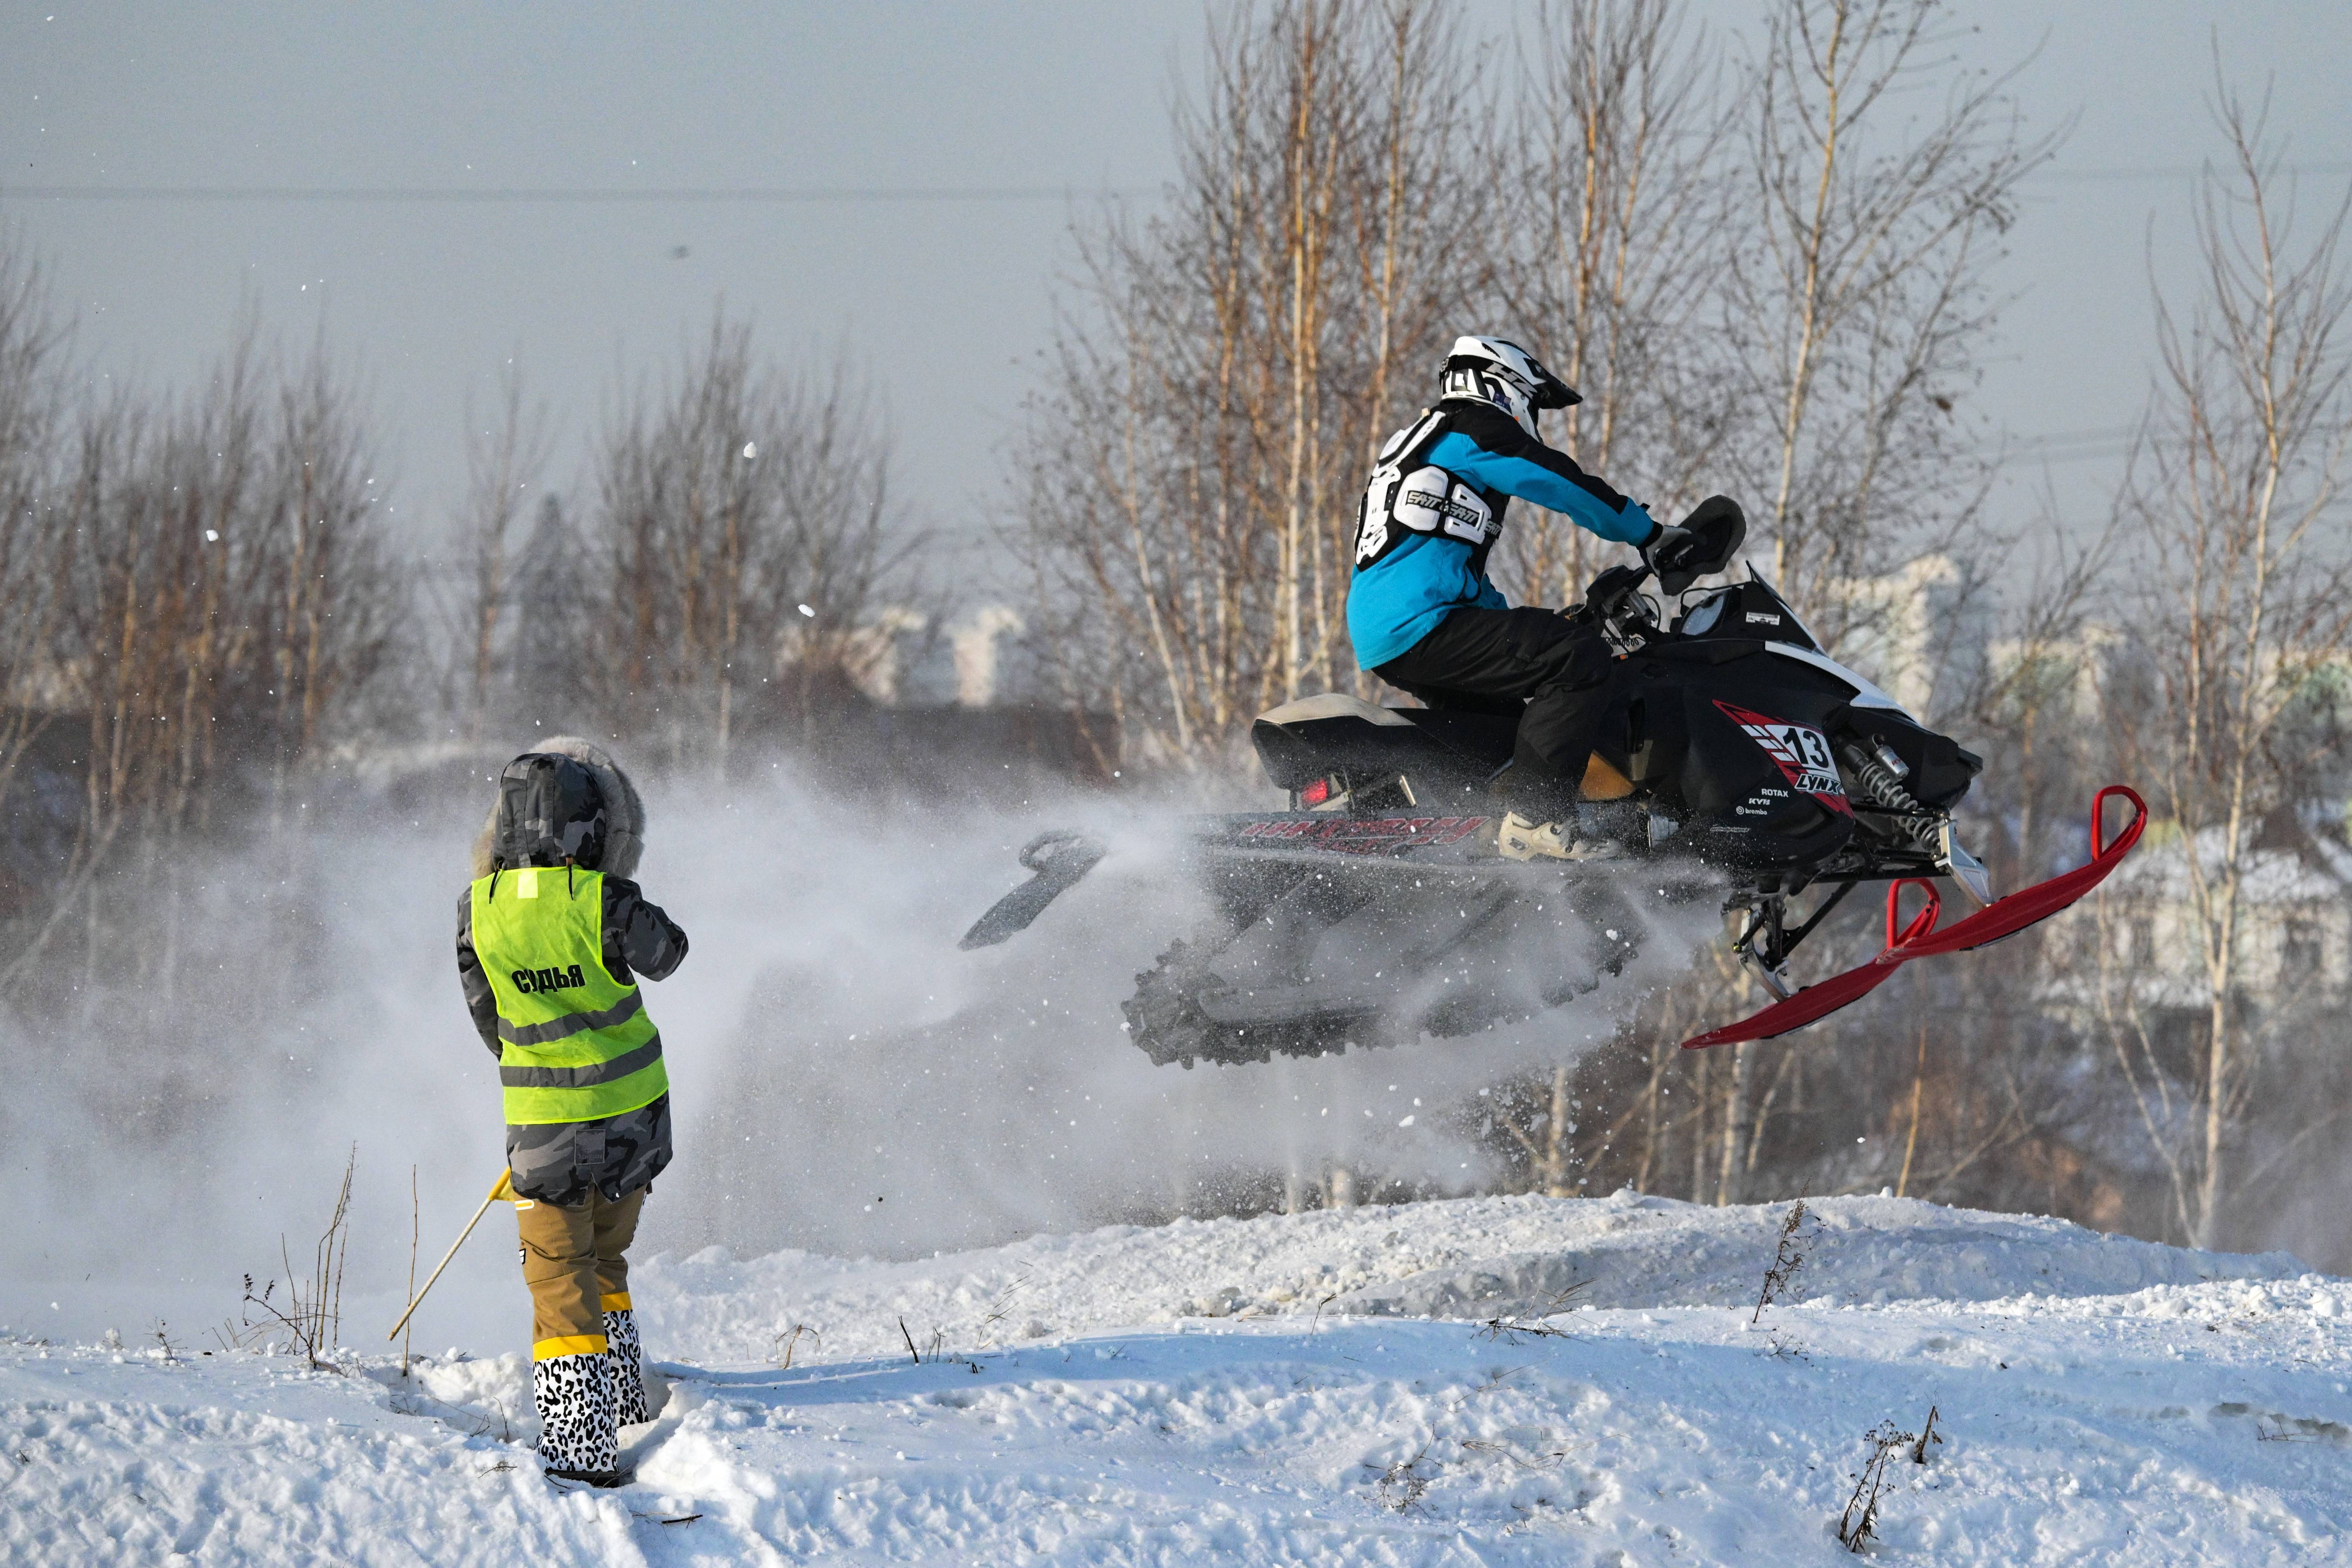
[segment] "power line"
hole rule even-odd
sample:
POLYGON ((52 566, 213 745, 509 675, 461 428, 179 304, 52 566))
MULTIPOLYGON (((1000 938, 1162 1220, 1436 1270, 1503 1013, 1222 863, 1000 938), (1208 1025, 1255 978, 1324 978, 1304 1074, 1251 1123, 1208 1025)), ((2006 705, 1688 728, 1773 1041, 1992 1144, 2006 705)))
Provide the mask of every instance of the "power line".
POLYGON ((2140 426, 2127 425, 2024 436, 2005 434, 1988 450, 1996 451, 2003 463, 2035 466, 2119 458, 2128 454, 2140 437, 2140 426))
MULTIPOLYGON (((1129 186, 1086 189, 1076 185, 782 187, 779 186, 365 186, 0 184, 0 197, 59 201, 239 203, 243 202, 698 204, 781 205, 1039 201, 1097 195, 1131 197, 1157 195, 1159 187, 1129 186)), ((2033 181, 2088 183, 2194 178, 2206 171, 2202 165, 2181 164, 2071 169, 2044 167, 2028 177, 2033 181)), ((2290 174, 2352 174, 2352 160, 2289 164, 2279 172, 2290 174)))
POLYGON ((2092 443, 2110 443, 2126 439, 2137 434, 2139 428, 2137 425, 2120 425, 2088 429, 2011 437, 2012 446, 2020 447, 2039 447, 2092 443))
MULTIPOLYGON (((2195 178, 2206 173, 2210 165, 2182 165, 2067 169, 2044 167, 2027 176, 2032 181, 2094 182, 2195 178)), ((2289 175, 2352 174, 2352 160, 2284 165, 2275 172, 2289 175)))
POLYGON ((66 201, 236 203, 239 202, 707 204, 732 203, 769 205, 1035 201, 1093 195, 1134 195, 1153 194, 1147 189, 1121 187, 1088 190, 1075 186, 927 187, 757 187, 180 186, 0 185, 0 200, 11 198, 66 201))

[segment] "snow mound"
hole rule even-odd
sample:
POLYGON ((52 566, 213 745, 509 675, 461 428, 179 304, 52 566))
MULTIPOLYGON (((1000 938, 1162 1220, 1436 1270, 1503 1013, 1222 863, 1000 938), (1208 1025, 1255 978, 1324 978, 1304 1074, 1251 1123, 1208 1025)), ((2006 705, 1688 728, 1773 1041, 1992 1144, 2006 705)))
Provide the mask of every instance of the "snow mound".
POLYGON ((2302 1273, 2289 1258, 2231 1258, 2105 1239, 2060 1223, 1872 1198, 1829 1200, 1804 1236, 1806 1299, 1776 1303, 1751 1325, 1753 1294, 1787 1207, 1713 1210, 1622 1194, 1604 1200, 1493 1199, 1053 1237, 913 1263, 854 1262, 787 1254, 737 1264, 717 1250, 646 1264, 631 1281, 654 1356, 656 1421, 623 1432, 635 1484, 607 1493, 564 1489, 540 1473, 520 1350, 398 1364, 341 1350, 339 1376, 288 1356, 56 1344, 0 1333, 0 1561, 11 1563, 940 1563, 1408 1565, 1847 1563, 1834 1532, 1872 1457, 1891 1443, 1872 1550, 1891 1561, 2056 1564, 2305 1563, 2352 1559, 2352 1282, 2302 1273), (1569 1311, 1549 1312, 1556 1279, 1579 1284, 1569 1311))
MULTIPOLYGON (((700 1356, 780 1362, 795 1324, 805 1329, 793 1357, 904 1354, 906 1338, 989 1349, 1053 1335, 1200 1317, 1261 1317, 1285 1314, 1474 1318, 1557 1310, 1559 1303, 1621 1309, 1753 1303, 1788 1205, 1713 1208, 1625 1192, 1597 1200, 1507 1196, 1103 1229, 901 1263, 851 1262, 788 1252, 740 1263, 716 1247, 683 1259, 656 1258, 632 1274, 649 1342, 693 1344, 700 1356)), ((2199 1253, 2090 1231, 2063 1220, 1951 1209, 1907 1198, 1830 1198, 1812 1202, 1792 1297, 1830 1302, 1980 1301, 2028 1295, 2105 1296, 2210 1279, 2288 1279, 2305 1272, 2292 1256, 2199 1253)))
MULTIPOLYGON (((1502 1243, 1494 1255, 1426 1269, 1393 1283, 1353 1289, 1332 1304, 1332 1310, 1383 1316, 1479 1317, 1553 1310, 1563 1301, 1591 1307, 1724 1306, 1755 1301, 1789 1205, 1712 1208, 1627 1194, 1599 1201, 1523 1200, 1546 1206, 1462 1239, 1465 1251, 1502 1243)), ((1910 1199, 1851 1197, 1815 1200, 1793 1240, 1803 1260, 1786 1299, 1878 1304, 1907 1300, 1988 1301, 2032 1294, 2074 1297, 2116 1295, 2213 1279, 2287 1279, 2306 1272, 2296 1258, 2283 1252, 2249 1256, 2196 1252, 2090 1231, 2064 1220, 1952 1209, 1910 1199)))

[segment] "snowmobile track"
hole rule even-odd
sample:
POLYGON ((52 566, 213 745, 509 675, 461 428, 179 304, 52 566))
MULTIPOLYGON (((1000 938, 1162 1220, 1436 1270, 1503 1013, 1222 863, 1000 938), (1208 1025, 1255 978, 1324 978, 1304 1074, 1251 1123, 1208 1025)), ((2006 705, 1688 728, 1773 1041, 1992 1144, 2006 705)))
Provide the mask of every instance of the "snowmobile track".
MULTIPOLYGON (((1620 974, 1640 951, 1639 942, 1611 931, 1612 946, 1587 974, 1555 981, 1521 1005, 1498 1007, 1476 999, 1475 991, 1455 1000, 1398 1012, 1399 994, 1366 996, 1355 1007, 1318 1007, 1284 1017, 1276 1010, 1233 1021, 1213 1016, 1210 1007, 1228 996, 1276 999, 1286 987, 1238 992, 1213 967, 1232 933, 1174 940, 1152 969, 1136 974, 1137 992, 1121 1005, 1130 1039, 1159 1067, 1173 1062, 1188 1069, 1200 1061, 1226 1065, 1269 1062, 1276 1054, 1302 1058, 1342 1054, 1349 1047, 1391 1047, 1422 1036, 1455 1038, 1566 1005, 1620 974)), ((1509 911, 1507 900, 1488 909, 1480 919, 1456 931, 1425 959, 1441 963, 1509 911)), ((1635 924, 1627 911, 1619 922, 1631 930, 1635 924)))
POLYGON ((1190 1070, 1199 1059, 1222 1064, 1264 1063, 1276 1054, 1308 1058, 1343 1052, 1349 1044, 1388 1044, 1373 1037, 1378 1015, 1371 1010, 1342 1020, 1325 1014, 1294 1021, 1227 1024, 1210 1017, 1197 995, 1202 985, 1220 984, 1208 964, 1214 950, 1204 944, 1178 938, 1151 970, 1137 973, 1137 993, 1122 1005, 1131 1038, 1158 1067, 1173 1062, 1190 1070))

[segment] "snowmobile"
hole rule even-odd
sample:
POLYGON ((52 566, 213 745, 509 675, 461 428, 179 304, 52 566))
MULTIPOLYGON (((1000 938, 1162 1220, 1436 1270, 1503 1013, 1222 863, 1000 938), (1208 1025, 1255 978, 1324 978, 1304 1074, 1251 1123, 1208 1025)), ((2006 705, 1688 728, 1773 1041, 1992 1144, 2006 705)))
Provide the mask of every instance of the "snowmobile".
MULTIPOLYGON (((1787 1034, 1854 1000, 1910 959, 1986 944, 2064 909, 2102 879, 2140 836, 2147 809, 2129 789, 2110 785, 2094 801, 2091 864, 1996 901, 1984 867, 1961 843, 1951 815, 1983 767, 1982 759, 1926 726, 1874 683, 1827 656, 1794 609, 1750 565, 1745 581, 1692 589, 1727 563, 1718 556, 1657 584, 1675 607, 1667 623, 1646 564, 1614 566, 1591 582, 1580 614, 1600 624, 1622 662, 1583 792, 1615 796, 1578 807, 1606 823, 1614 858, 1513 860, 1496 849, 1501 805, 1489 787, 1513 754, 1515 712, 1383 707, 1339 692, 1308 697, 1262 714, 1251 730, 1259 762, 1290 809, 1187 818, 1189 852, 1216 911, 1210 929, 1173 943, 1124 1005, 1127 1031, 1155 1063, 1244 1062, 1465 1034, 1558 1005, 1620 972, 1637 954, 1650 910, 1721 897, 1733 953, 1777 1000, 1758 1015, 1684 1042, 1692 1047, 1787 1034), (1887 948, 1869 963, 1801 990, 1788 977, 1790 955, 1862 884, 1887 885, 1887 948), (1956 884, 1979 909, 1940 931, 1937 882, 1956 884), (2110 842, 2100 826, 2108 797, 2123 796, 2137 814, 2110 842), (1926 905, 1903 919, 1905 889, 1924 891, 1926 905)), ((1030 842, 1020 859, 1034 874, 971 927, 961 946, 992 946, 1024 928, 1100 859, 1105 847, 1077 833, 1051 832, 1030 842)))

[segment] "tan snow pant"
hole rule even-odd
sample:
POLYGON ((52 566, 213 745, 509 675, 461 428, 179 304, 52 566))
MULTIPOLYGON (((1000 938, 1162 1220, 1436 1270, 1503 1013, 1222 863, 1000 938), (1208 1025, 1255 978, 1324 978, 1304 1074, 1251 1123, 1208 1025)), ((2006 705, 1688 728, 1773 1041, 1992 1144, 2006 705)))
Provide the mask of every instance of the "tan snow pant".
POLYGON ((633 1240, 646 1188, 638 1188, 614 1203, 592 1188, 586 1199, 569 1206, 522 1199, 516 1204, 523 1274, 534 1302, 533 1360, 608 1350, 604 1313, 629 1310, 625 1250, 633 1240))

